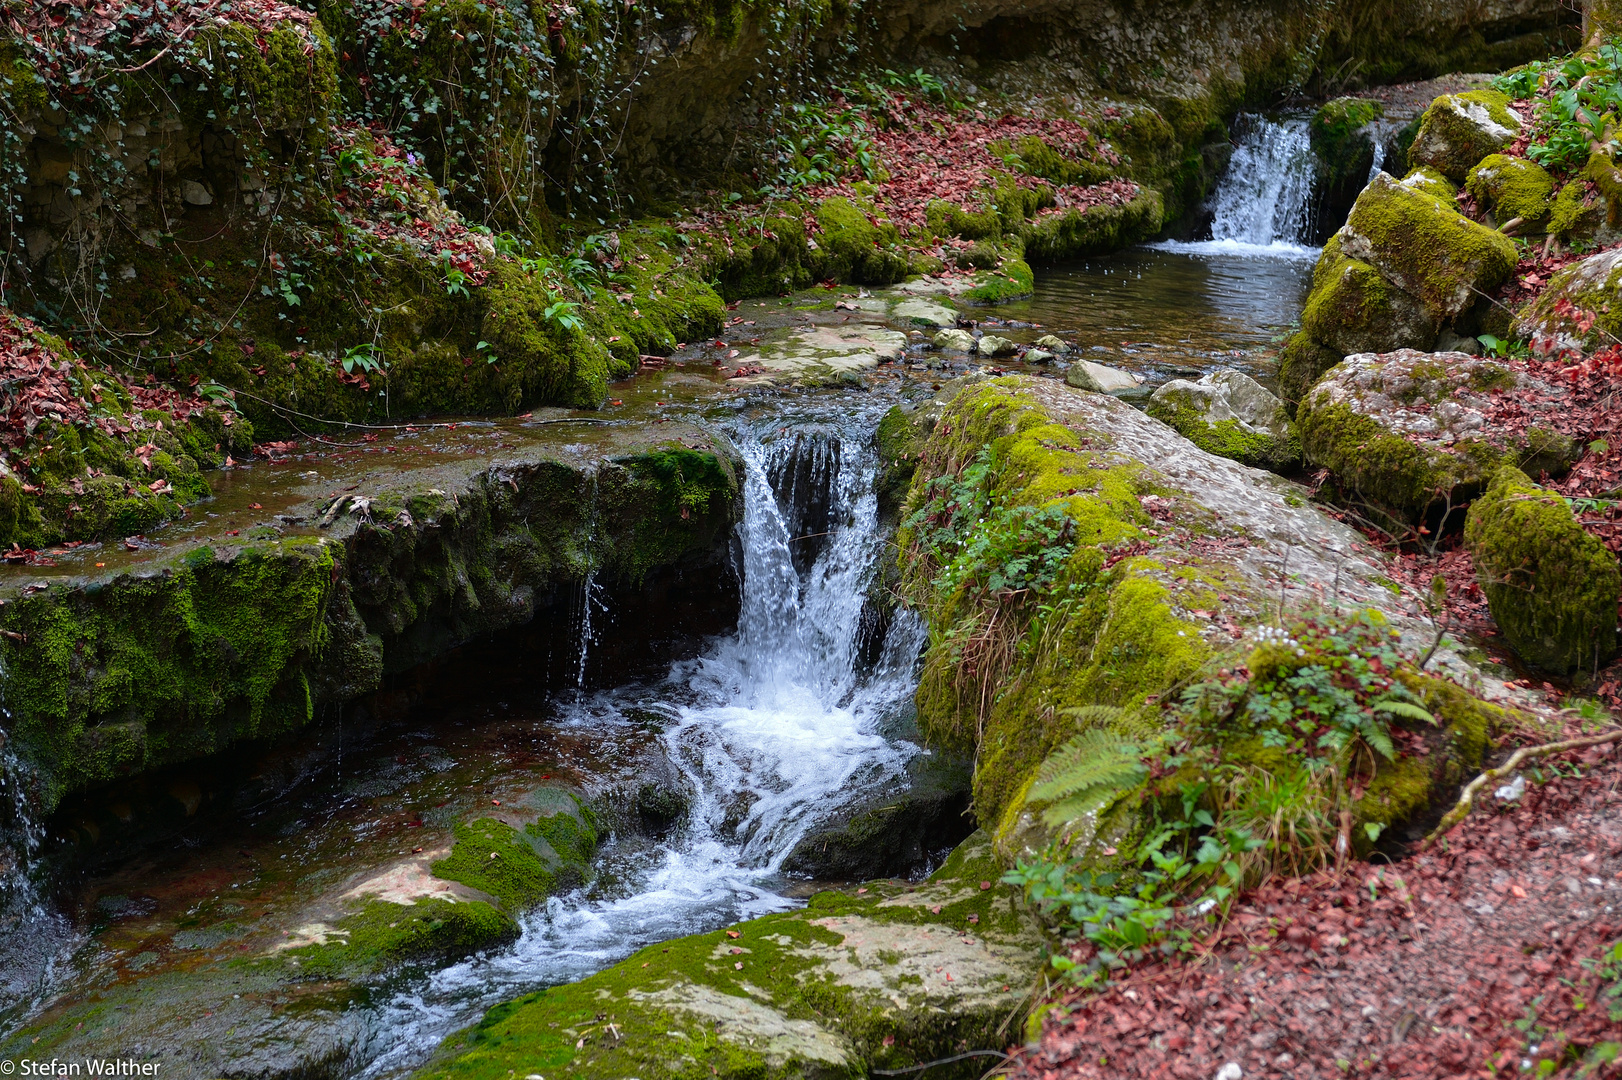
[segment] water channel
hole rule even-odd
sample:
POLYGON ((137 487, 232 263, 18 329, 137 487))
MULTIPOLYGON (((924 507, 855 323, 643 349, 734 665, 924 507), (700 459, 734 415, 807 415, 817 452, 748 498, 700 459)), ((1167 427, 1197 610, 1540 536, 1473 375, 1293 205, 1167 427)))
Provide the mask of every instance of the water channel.
MULTIPOLYGON (((286 795, 238 814, 224 825, 98 870, 13 913, 0 956, 8 1033, 52 1010, 166 973, 200 972, 223 941, 279 927, 299 897, 329 886, 355 866, 410 850, 413 829, 443 824, 543 781, 568 781, 595 795, 632 788, 651 771, 684 797, 685 812, 665 831, 616 830, 598 856, 593 880, 525 917, 518 942, 445 967, 405 970, 385 986, 338 1004, 345 1028, 322 1067, 331 1075, 394 1077, 417 1067, 441 1040, 495 1003, 597 971, 643 945, 795 905, 808 888, 782 866, 807 831, 850 800, 896 787, 927 752, 910 725, 910 700, 924 632, 916 617, 901 614, 877 643, 864 633, 863 609, 882 560, 894 558, 878 516, 872 431, 899 395, 925 396, 928 383, 741 400, 700 411, 744 456, 745 509, 735 546, 741 601, 736 631, 700 642, 661 673, 624 682, 583 679, 594 637, 611 632, 614 616, 585 583, 577 643, 582 686, 545 694, 525 682, 532 659, 516 655, 491 678, 446 664, 398 725, 339 740, 339 749, 286 795)), ((1302 242, 1310 215, 1304 127, 1290 123, 1254 122, 1213 204, 1213 238, 1199 243, 1161 243, 1039 271, 1035 296, 973 314, 1023 341, 1054 331, 1084 357, 1137 370, 1153 385, 1231 365, 1270 379, 1278 342, 1298 314, 1316 251, 1302 242)), ((152 1042, 179 1037, 190 1016, 145 1031, 152 1042)))

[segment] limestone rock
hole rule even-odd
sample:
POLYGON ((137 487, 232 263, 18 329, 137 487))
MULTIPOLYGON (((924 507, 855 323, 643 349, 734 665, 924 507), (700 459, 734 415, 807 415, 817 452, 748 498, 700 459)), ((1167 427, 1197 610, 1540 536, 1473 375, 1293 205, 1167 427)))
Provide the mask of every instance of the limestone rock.
POLYGON ((1425 112, 1418 132, 1408 152, 1409 163, 1431 166, 1455 182, 1462 182, 1469 170, 1484 158, 1504 148, 1521 134, 1522 124, 1519 117, 1508 108, 1509 98, 1491 89, 1479 89, 1438 97, 1425 112))
POLYGON ((1062 339, 1050 333, 1037 339, 1035 345, 1039 348, 1047 350, 1058 356, 1067 355, 1070 350, 1069 345, 1062 339))
POLYGON ((1549 428, 1520 420, 1511 425, 1500 419, 1495 391, 1535 390, 1521 407, 1551 415, 1559 409, 1563 392, 1502 364, 1462 353, 1429 353, 1403 349, 1389 354, 1350 355, 1321 379, 1303 401, 1296 416, 1302 451, 1307 462, 1329 469, 1343 495, 1384 509, 1400 521, 1418 521, 1437 503, 1459 507, 1480 492, 1503 464, 1519 465, 1531 471, 1562 471, 1577 457, 1573 441, 1549 428))
POLYGON ((1098 393, 1112 393, 1135 390, 1141 383, 1141 379, 1130 373, 1084 360, 1078 360, 1070 365, 1065 374, 1065 381, 1069 386, 1098 393))
POLYGON ((1339 234, 1327 243, 1314 271, 1312 289, 1302 315, 1302 331, 1312 339, 1341 355, 1365 352, 1387 352, 1402 348, 1430 349, 1437 337, 1438 320, 1423 302, 1390 280, 1370 263, 1345 255, 1343 237, 1339 234))
POLYGON ((1012 355, 1016 350, 1016 345, 1012 340, 998 336, 988 334, 983 336, 978 340, 977 351, 982 357, 995 357, 1012 355))
POLYGON ((1491 211, 1497 224, 1501 227, 1516 219, 1521 219, 1526 227, 1517 231, 1526 231, 1549 217, 1554 194, 1554 182, 1548 172, 1534 161, 1495 153, 1484 159, 1467 173, 1465 188, 1491 211))
POLYGON ((1158 388, 1151 397, 1147 414, 1168 424, 1203 450, 1253 466, 1277 468, 1299 455, 1292 448, 1287 415, 1282 401, 1246 374, 1232 370, 1209 372, 1197 381, 1173 380, 1158 388))
POLYGON ((197 206, 204 206, 211 205, 214 200, 212 195, 204 185, 196 181, 190 180, 180 180, 180 187, 181 197, 186 204, 197 206))
POLYGON ((1457 193, 1457 186, 1436 170, 1428 166, 1419 166, 1412 169, 1400 182, 1405 186, 1447 200, 1453 199, 1457 193))
POLYGON ((1517 336, 1530 339, 1540 351, 1590 350, 1622 336, 1622 247, 1595 254, 1555 274, 1544 291, 1518 313, 1513 328, 1517 336))
POLYGON ((951 328, 957 326, 957 312, 947 305, 924 298, 910 298, 895 305, 890 313, 893 318, 904 325, 931 328, 951 328))
POLYGON ((1340 247, 1346 256, 1369 263, 1387 278, 1420 300, 1438 321, 1454 317, 1474 302, 1478 292, 1491 291, 1512 273, 1519 256, 1511 239, 1470 220, 1438 197, 1402 184, 1383 172, 1368 185, 1358 199, 1340 236, 1340 247))
POLYGON ((1290 337, 1281 352, 1278 381, 1281 394, 1292 413, 1299 402, 1322 375, 1340 362, 1344 354, 1315 340, 1305 332, 1297 332, 1290 337))
POLYGON ((1031 348, 1022 356, 1025 362, 1033 364, 1043 364, 1050 363, 1057 358, 1054 353, 1042 348, 1031 348))
POLYGON ((1616 558, 1596 538, 1581 528, 1564 499, 1533 484, 1524 473, 1507 465, 1498 472, 1486 494, 1470 507, 1464 537, 1495 620, 1522 659, 1557 674, 1595 670, 1609 659, 1616 649, 1617 607, 1622 584, 1616 558))
POLYGON ((945 351, 973 352, 975 348, 975 340, 970 332, 959 329, 945 329, 935 334, 931 343, 935 349, 945 351))

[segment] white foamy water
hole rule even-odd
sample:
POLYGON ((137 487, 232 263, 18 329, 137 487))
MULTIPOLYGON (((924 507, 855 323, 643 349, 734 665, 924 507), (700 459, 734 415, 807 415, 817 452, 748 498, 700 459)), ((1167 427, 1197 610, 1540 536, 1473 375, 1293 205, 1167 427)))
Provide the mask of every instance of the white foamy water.
POLYGON ((645 945, 797 905, 777 893, 780 865, 823 814, 854 793, 893 786, 919 748, 883 734, 884 721, 910 697, 923 632, 916 619, 904 615, 890 628, 877 666, 864 672, 857 656, 864 594, 885 547, 877 523, 871 431, 876 416, 787 426, 777 417, 762 431, 744 427, 734 434, 745 458, 745 515, 738 532, 744 567, 738 633, 713 643, 698 660, 677 664, 663 683, 622 688, 585 698, 563 712, 561 724, 608 733, 661 716, 665 751, 694 794, 687 823, 653 847, 610 843, 599 863, 620 882, 610 897, 587 892, 554 899, 524 921, 522 936, 513 946, 434 973, 387 1004, 378 1018, 365 1076, 388 1076, 413 1068, 446 1036, 501 1000, 591 974, 645 945), (794 535, 807 480, 829 494, 825 535, 794 535), (802 573, 795 570, 795 545, 818 541, 822 550, 802 573))
POLYGON ((1306 243, 1311 225, 1315 162, 1309 139, 1308 124, 1304 119, 1271 120, 1260 116, 1243 117, 1247 128, 1207 205, 1212 213, 1211 240, 1191 242, 1167 241, 1152 246, 1181 253, 1279 258, 1316 258, 1319 249, 1306 243))

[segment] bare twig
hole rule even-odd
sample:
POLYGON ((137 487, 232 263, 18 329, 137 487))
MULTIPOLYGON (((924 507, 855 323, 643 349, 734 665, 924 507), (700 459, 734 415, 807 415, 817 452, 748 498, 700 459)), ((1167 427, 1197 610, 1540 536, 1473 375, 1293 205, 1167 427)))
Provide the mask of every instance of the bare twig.
POLYGON ((1523 762, 1543 758, 1568 751, 1615 743, 1622 741, 1622 728, 1604 734, 1518 749, 1500 766, 1485 771, 1464 788, 1457 803, 1442 819, 1437 826, 1420 844, 1421 850, 1428 847, 1468 816, 1473 806, 1473 799, 1482 787, 1515 771, 1523 762))

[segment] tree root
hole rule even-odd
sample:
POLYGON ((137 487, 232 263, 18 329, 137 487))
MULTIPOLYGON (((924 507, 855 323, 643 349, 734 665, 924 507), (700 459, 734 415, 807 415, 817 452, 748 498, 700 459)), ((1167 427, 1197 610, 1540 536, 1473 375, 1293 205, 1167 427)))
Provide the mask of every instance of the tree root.
POLYGON ((1467 817, 1473 807, 1473 799, 1483 786, 1513 773, 1523 762, 1542 758, 1569 751, 1613 743, 1622 742, 1622 728, 1604 734, 1548 744, 1517 749, 1502 765, 1484 772, 1464 787, 1457 803, 1441 820, 1434 830, 1421 841, 1419 849, 1424 850, 1467 817))

